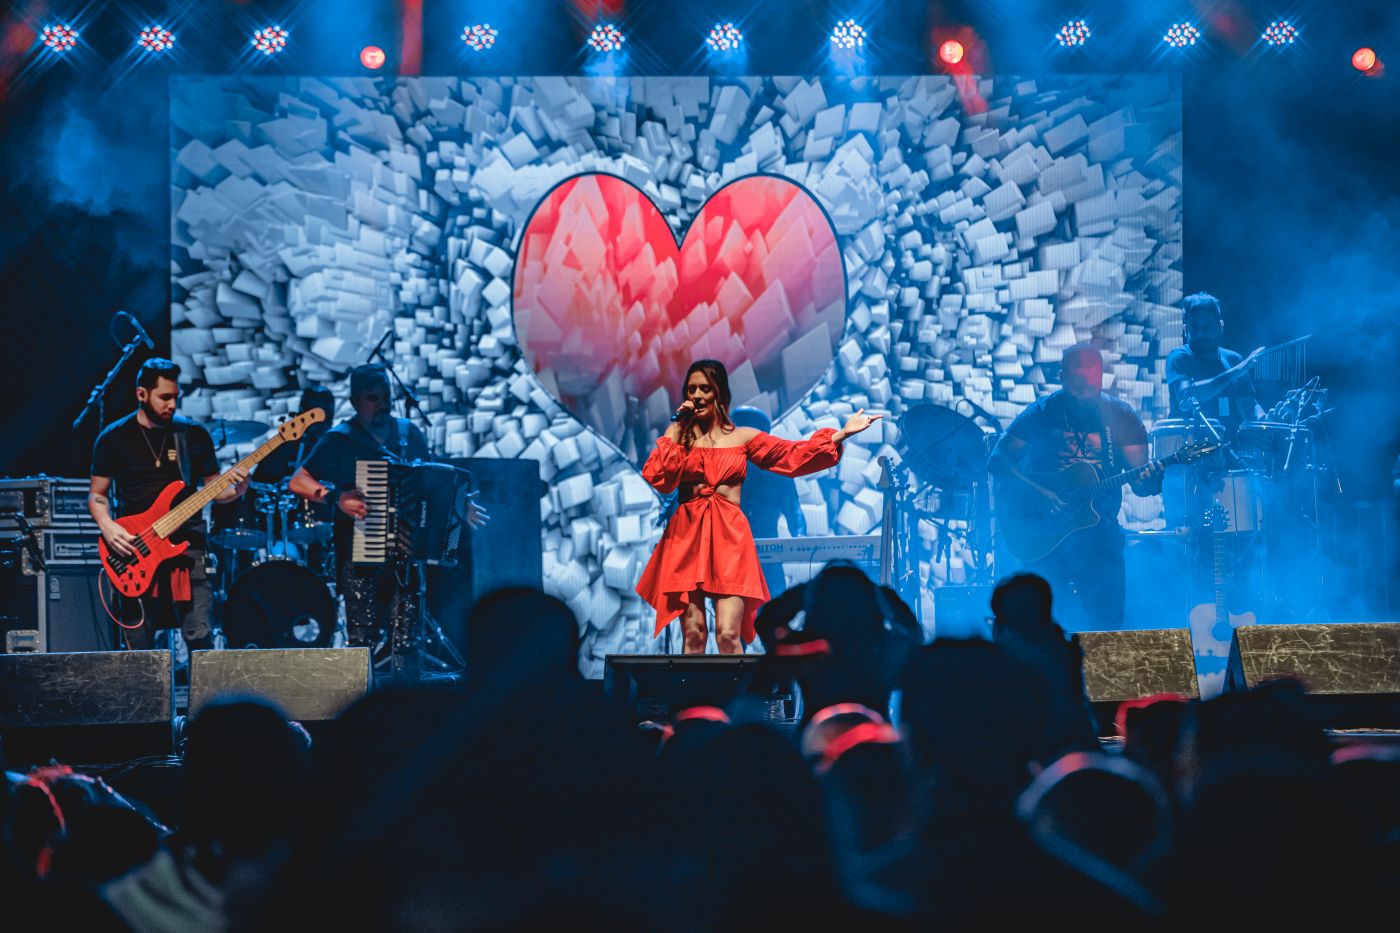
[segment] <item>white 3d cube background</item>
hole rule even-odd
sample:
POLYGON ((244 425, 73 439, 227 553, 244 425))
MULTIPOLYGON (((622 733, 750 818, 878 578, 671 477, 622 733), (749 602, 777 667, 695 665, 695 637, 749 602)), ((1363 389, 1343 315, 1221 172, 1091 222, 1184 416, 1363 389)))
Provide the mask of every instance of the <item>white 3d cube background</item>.
MULTIPOLYGON (((605 653, 660 651, 650 637, 651 611, 631 590, 657 536, 658 500, 636 470, 647 451, 632 435, 602 436, 561 405, 521 350, 513 315, 515 261, 523 228, 546 193, 571 176, 596 172, 619 176, 647 193, 679 240, 707 200, 729 182, 758 173, 783 176, 808 191, 835 229, 847 285, 844 333, 803 345, 831 364, 804 399, 787 401, 774 433, 797 438, 863 407, 890 416, 851 442, 837 471, 798 482, 809 534, 875 532, 881 512, 876 456, 892 452, 900 415, 912 405, 972 400, 1006 421, 1054 384, 1060 351, 1088 339, 1105 350, 1108 387, 1150 420, 1166 412, 1163 359, 1181 341, 1181 94, 1175 75, 988 77, 961 83, 944 76, 835 78, 400 78, 180 77, 172 79, 172 344, 186 381, 185 412, 193 417, 271 420, 295 407, 301 384, 322 382, 336 390, 345 416, 346 376, 388 329, 394 365, 424 401, 439 455, 535 458, 549 490, 542 503, 546 589, 570 603, 584 625, 582 669, 596 677, 605 653)), ((945 561, 921 568, 927 579, 958 578, 957 548, 945 561)), ((1131 523, 1155 520, 1155 503, 1127 498, 1131 523)))

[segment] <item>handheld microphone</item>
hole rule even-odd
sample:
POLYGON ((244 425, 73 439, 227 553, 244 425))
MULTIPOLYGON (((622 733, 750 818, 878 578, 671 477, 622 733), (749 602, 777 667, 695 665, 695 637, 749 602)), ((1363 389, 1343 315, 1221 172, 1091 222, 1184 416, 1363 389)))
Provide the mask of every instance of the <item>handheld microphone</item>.
POLYGON ((123 311, 118 311, 115 316, 125 319, 131 326, 136 334, 148 349, 154 349, 154 341, 139 321, 133 316, 127 312, 123 311))
POLYGON ((693 417, 695 413, 694 408, 683 404, 674 411, 671 417, 671 422, 687 421, 693 417))

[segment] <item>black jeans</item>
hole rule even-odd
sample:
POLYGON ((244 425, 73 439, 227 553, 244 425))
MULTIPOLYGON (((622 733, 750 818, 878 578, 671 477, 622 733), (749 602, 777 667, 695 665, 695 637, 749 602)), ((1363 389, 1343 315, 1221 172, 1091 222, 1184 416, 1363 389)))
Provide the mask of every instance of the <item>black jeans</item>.
POLYGON ((1115 631, 1124 628, 1125 585, 1124 536, 1116 521, 1106 520, 1093 527, 1073 533, 1045 558, 1026 563, 1022 569, 1042 576, 1051 584, 1056 617, 1071 631, 1115 631))
POLYGON ((417 570, 396 565, 366 566, 343 562, 337 570, 337 586, 345 602, 347 641, 352 646, 374 647, 381 637, 387 634, 396 678, 416 679, 418 651, 421 635, 419 623, 420 582, 417 570))
POLYGON ((154 647, 155 630, 179 627, 189 648, 194 651, 212 647, 211 617, 212 596, 206 570, 204 552, 191 550, 162 564, 158 572, 157 586, 161 595, 147 595, 134 599, 123 599, 120 617, 123 623, 120 634, 123 643, 129 650, 148 650, 154 647), (179 603, 169 597, 171 571, 180 568, 189 570, 191 601, 179 603))

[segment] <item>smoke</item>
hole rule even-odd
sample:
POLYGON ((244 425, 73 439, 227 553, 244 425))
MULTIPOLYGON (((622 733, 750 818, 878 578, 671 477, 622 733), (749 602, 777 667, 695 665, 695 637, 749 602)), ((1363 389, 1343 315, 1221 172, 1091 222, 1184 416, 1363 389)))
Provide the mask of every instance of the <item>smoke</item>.
POLYGON ((1197 88, 1186 122, 1186 290, 1208 290, 1220 296, 1227 316, 1228 344, 1244 350, 1314 333, 1308 352, 1309 373, 1321 375, 1338 409, 1332 420, 1343 484, 1359 495, 1379 494, 1388 483, 1390 466, 1400 445, 1400 399, 1384 386, 1400 350, 1400 268, 1394 261, 1400 203, 1400 177, 1385 160, 1400 132, 1400 101, 1393 89, 1351 77, 1334 88, 1321 85, 1315 73, 1285 70, 1284 74, 1251 74, 1201 87, 1206 79, 1194 75, 1197 88))
MULTIPOLYGON (((7 441, 0 472, 85 475, 95 421, 76 433, 67 426, 82 408, 89 389, 115 361, 118 350, 107 338, 107 323, 114 310, 128 309, 157 337, 168 327, 168 268, 167 105, 164 75, 132 78, 110 91, 86 83, 77 72, 54 69, 7 101, 0 157, 8 170, 0 178, 0 206, 7 220, 0 230, 0 281, 5 282, 8 332, 2 368, 10 397, 44 400, 42 413, 23 403, 8 411, 2 429, 7 441)), ((129 372, 107 396, 109 417, 125 411, 132 391, 129 372)))

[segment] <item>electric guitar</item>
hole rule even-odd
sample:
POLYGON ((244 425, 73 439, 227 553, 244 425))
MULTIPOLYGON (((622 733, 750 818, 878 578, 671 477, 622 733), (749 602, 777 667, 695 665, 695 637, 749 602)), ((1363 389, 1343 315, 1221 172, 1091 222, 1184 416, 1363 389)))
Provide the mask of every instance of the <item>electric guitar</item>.
POLYGON ((1104 494, 1125 484, 1152 466, 1166 467, 1194 462, 1215 453, 1221 446, 1215 443, 1201 443, 1183 448, 1168 456, 1106 478, 1100 478, 1098 470, 1090 463, 1075 463, 1058 472, 1026 474, 1032 481, 1056 493, 1065 505, 1056 506, 1030 486, 1014 478, 996 479, 997 514, 1005 541, 1012 553, 1022 561, 1034 561, 1049 555, 1067 537, 1076 531, 1095 526, 1101 519, 1093 503, 1104 494))
MULTIPOLYGON (((1198 604, 1190 610, 1188 618, 1194 651, 1202 677, 1214 677, 1223 684, 1224 672, 1228 658, 1233 630, 1239 626, 1256 624, 1256 617, 1252 612, 1238 613, 1231 612, 1229 594, 1233 577, 1224 531, 1228 526, 1229 512, 1217 502, 1205 515, 1205 525, 1212 533, 1214 584, 1214 602, 1198 604), (1199 658, 1213 659, 1202 664, 1199 658)), ((1206 698, 1204 684, 1201 697, 1206 698)))
POLYGON ((253 467, 284 443, 300 439, 309 425, 326 420, 325 410, 314 408, 290 418, 278 426, 277 432, 234 466, 177 506, 172 507, 173 499, 186 488, 184 482, 177 480, 169 484, 145 512, 119 518, 115 521, 135 537, 133 557, 124 557, 109 549, 105 538, 99 538, 98 551, 106 574, 115 589, 124 596, 137 597, 146 592, 154 582, 157 569, 161 563, 186 551, 189 546, 188 542, 173 543, 169 538, 219 494, 235 484, 232 472, 240 467, 249 474, 253 467))

